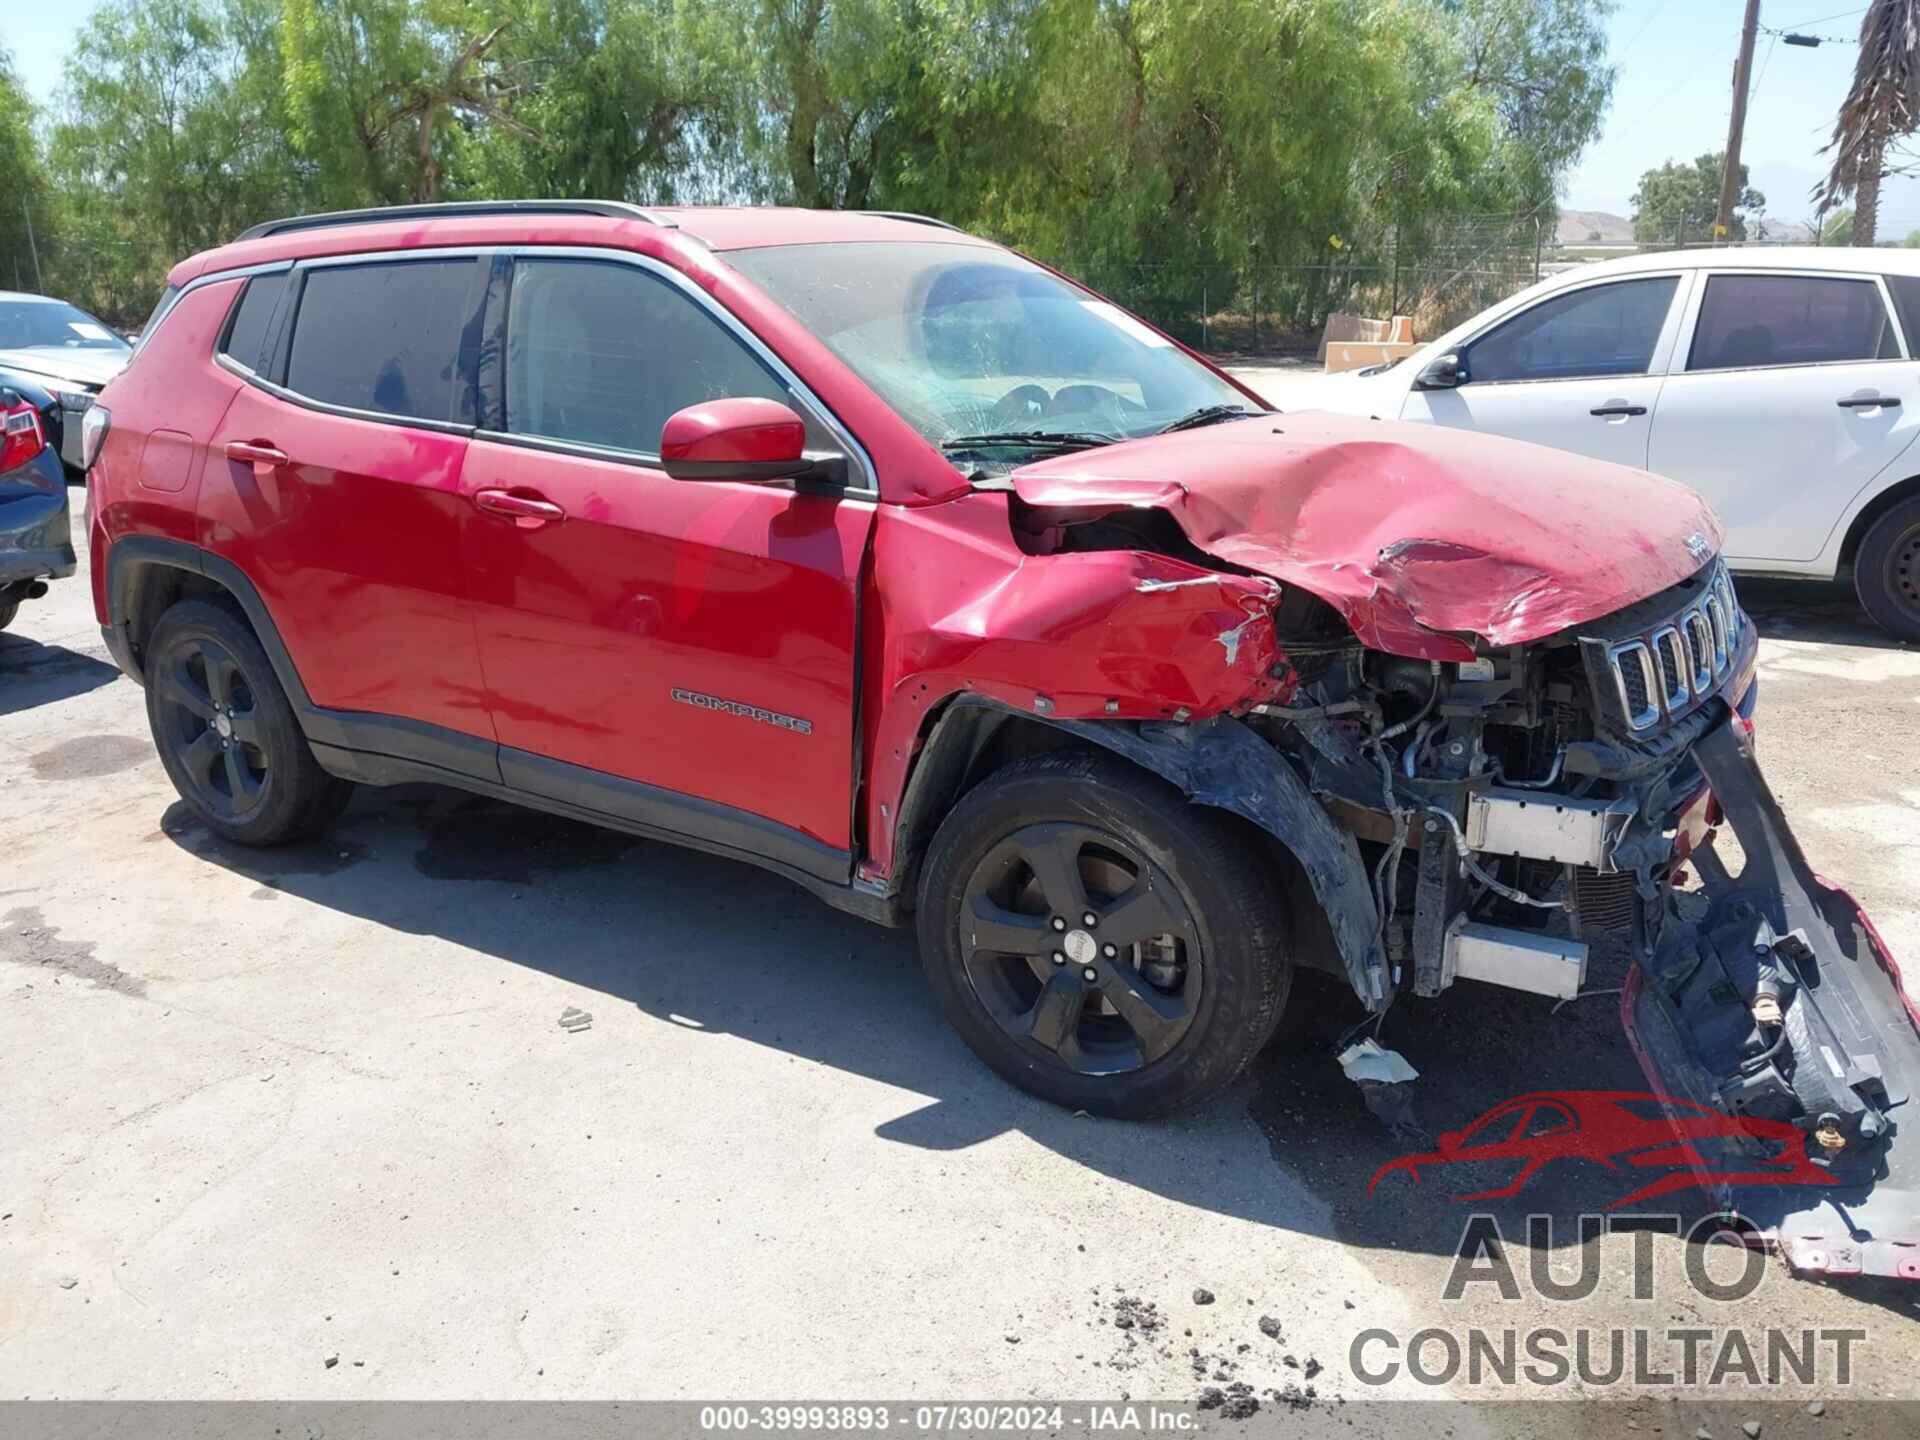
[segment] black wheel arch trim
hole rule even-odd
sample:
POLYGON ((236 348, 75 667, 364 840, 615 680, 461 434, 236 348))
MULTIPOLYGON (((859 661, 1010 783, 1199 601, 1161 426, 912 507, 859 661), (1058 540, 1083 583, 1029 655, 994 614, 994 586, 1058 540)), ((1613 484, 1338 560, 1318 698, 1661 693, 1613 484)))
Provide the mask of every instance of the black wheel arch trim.
POLYGON ((157 564, 201 575, 232 595, 253 628, 322 767, 341 778, 379 785, 418 781, 446 784, 753 863, 795 880, 838 906, 886 923, 905 923, 896 903, 882 891, 852 884, 852 852, 827 845, 793 828, 731 806, 537 755, 406 717, 323 708, 314 703, 258 589, 235 563, 185 542, 154 536, 126 536, 112 543, 107 556, 110 625, 102 627, 115 660, 130 677, 145 683, 130 627, 139 567, 157 564))
POLYGON ((1081 721, 1035 715, 968 693, 951 699, 932 721, 901 801, 896 827, 896 888, 911 894, 927 843, 1000 725, 1013 720, 1046 727, 1104 748, 1173 784, 1194 803, 1235 813, 1274 837, 1295 857, 1328 923, 1344 975, 1369 1010, 1383 1010, 1394 994, 1372 891, 1354 836, 1338 827, 1284 758, 1247 726, 1229 716, 1192 724, 1081 721))

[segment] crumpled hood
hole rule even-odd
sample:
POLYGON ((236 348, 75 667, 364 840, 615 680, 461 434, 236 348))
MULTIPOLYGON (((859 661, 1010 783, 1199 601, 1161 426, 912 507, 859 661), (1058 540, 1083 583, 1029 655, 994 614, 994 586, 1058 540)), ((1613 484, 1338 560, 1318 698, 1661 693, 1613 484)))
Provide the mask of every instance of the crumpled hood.
POLYGON ((1605 615, 1690 577, 1719 550, 1722 528, 1705 501, 1686 487, 1647 473, 1532 444, 1439 427, 1307 412, 1274 414, 1057 457, 1015 470, 1011 483, 1021 502, 1074 520, 1141 506, 1165 509, 1199 550, 1303 589, 1336 606, 1365 646, 1420 658, 1463 659, 1473 654, 1463 635, 1499 646, 1530 642, 1605 615))
POLYGON ((54 346, 42 346, 0 350, 0 370, 15 370, 41 379, 92 387, 102 386, 124 368, 130 352, 111 352, 54 346))

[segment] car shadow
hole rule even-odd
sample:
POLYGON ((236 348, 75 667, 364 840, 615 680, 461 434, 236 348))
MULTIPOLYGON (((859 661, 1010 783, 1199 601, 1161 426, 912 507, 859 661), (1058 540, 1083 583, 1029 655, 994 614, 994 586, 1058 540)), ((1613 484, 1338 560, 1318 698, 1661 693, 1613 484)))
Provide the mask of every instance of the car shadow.
POLYGON ((1914 643, 1901 641, 1877 626, 1864 612, 1849 583, 1813 580, 1738 577, 1735 584, 1741 607, 1751 616, 1763 638, 1895 650, 1920 649, 1914 643))
MULTIPOLYGON (((502 961, 543 971, 698 1033, 731 1036, 932 1098, 877 1128, 875 1140, 954 1152, 1015 1130, 1090 1170, 1201 1209, 1371 1248, 1452 1255, 1472 1211, 1495 1212, 1508 1236, 1524 1236, 1528 1214, 1554 1216, 1553 1249, 1578 1243, 1576 1215, 1597 1212, 1620 1193, 1614 1176, 1579 1173, 1578 1163, 1544 1172, 1511 1200, 1462 1206, 1446 1176, 1415 1191, 1397 1180, 1367 1194, 1373 1172, 1397 1156, 1433 1147, 1389 1133, 1333 1059, 1337 1040, 1361 1015, 1349 991, 1328 976, 1300 973, 1289 1020, 1246 1078, 1216 1102, 1162 1121, 1137 1124, 1090 1119, 1037 1100, 1002 1082, 970 1053, 940 1015, 923 981, 912 931, 883 929, 835 911, 796 886, 746 865, 447 790, 419 785, 361 791, 333 834, 317 843, 269 850, 238 848, 210 834, 181 802, 167 809, 161 829, 186 851, 265 886, 401 932, 437 936, 502 961)), ((1429 1132, 1463 1128, 1502 1100, 1541 1089, 1644 1089, 1619 1029, 1617 995, 1594 995, 1553 1011, 1550 1001, 1464 982, 1436 1001, 1404 1001, 1387 1016, 1379 1035, 1422 1071, 1414 1115, 1429 1132)), ((1663 1203, 1666 1212, 1698 1213, 1692 1191, 1663 1203)), ((1596 988, 1619 984, 1618 968, 1591 979, 1596 988)))
POLYGON ((116 666, 62 646, 44 644, 22 636, 0 631, 0 717, 93 691, 121 677, 116 666))

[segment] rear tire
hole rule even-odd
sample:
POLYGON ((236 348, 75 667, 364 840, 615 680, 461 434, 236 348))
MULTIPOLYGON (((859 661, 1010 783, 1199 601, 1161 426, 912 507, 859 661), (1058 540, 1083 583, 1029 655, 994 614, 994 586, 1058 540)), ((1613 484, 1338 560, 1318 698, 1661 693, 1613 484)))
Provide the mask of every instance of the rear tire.
POLYGON ((1103 753, 1065 749, 1011 763, 966 793, 938 829, 924 868, 918 909, 922 961, 945 1014, 976 1054, 1008 1081, 1055 1103, 1101 1116, 1144 1118, 1194 1104, 1228 1086, 1266 1042, 1280 1019, 1291 977, 1291 942, 1279 876, 1236 818, 1192 804, 1169 784, 1103 753))
POLYGON ((1898 639, 1920 642, 1920 497, 1914 497, 1893 506, 1874 523, 1862 540, 1855 558, 1855 589, 1862 606, 1879 626, 1898 639))
POLYGON ((156 747, 177 791, 212 832, 250 847, 283 844, 323 831, 345 808, 353 786, 325 772, 315 759, 264 649, 245 620, 229 607, 200 598, 174 604, 160 619, 145 650, 147 710, 156 747))

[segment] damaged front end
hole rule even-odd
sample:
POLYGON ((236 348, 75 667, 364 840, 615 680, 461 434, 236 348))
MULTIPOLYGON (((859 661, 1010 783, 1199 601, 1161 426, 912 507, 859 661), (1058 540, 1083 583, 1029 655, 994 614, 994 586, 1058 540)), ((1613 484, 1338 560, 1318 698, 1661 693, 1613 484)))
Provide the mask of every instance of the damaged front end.
POLYGON ((1653 1090, 1739 1117, 1790 1122, 1804 1133, 1805 1156, 1831 1184, 1729 1185, 1724 1165, 1688 1149, 1699 1183, 1801 1269, 1920 1277, 1920 1161, 1892 1150, 1901 1109, 1920 1070, 1920 1029, 1890 959, 1852 900, 1813 876, 1752 756, 1755 634, 1718 562, 1648 599, 1566 631, 1459 662, 1411 661, 1305 634, 1283 644, 1301 680, 1289 704, 1259 706, 1248 721, 1303 768, 1310 788, 1363 846, 1394 986, 1432 997, 1464 977, 1563 999, 1582 993, 1590 957, 1602 950, 1630 959, 1624 1018, 1653 1090), (1745 863, 1732 874, 1715 843, 1728 828, 1745 863), (1679 887, 1689 864, 1701 885, 1679 887))
MULTIPOLYGON (((1652 475, 1471 435, 1311 415, 1270 416, 1046 461, 1014 472, 1015 523, 1033 554, 1142 547, 1154 515, 1173 519, 1177 544, 1150 547, 1278 585, 1270 695, 1252 692, 1188 725, 1069 723, 1068 727, 1165 775, 1196 801, 1238 811, 1290 846, 1328 919, 1329 956, 1376 1016, 1404 992, 1431 997, 1468 978, 1563 1000, 1581 994, 1597 952, 1627 963, 1626 1025, 1654 1089, 1673 1099, 1800 1130, 1805 1154, 1790 1158, 1795 1185, 1747 1184, 1765 1165, 1726 1170, 1674 1133, 1700 1184, 1803 1269, 1920 1276, 1920 1159, 1892 1148, 1920 1063, 1920 1020, 1865 916, 1810 871, 1750 752, 1757 635, 1716 552, 1719 524, 1697 495, 1652 475), (1714 843, 1728 829, 1745 862, 1736 869, 1714 843)), ((1387 1051, 1344 1056, 1370 1101, 1404 1086, 1387 1051)))
POLYGON ((1723 1209, 1744 1219, 1798 1271, 1920 1278, 1920 1154, 1896 1147, 1897 1133, 1920 1072, 1920 1012, 1902 988, 1897 966, 1857 903, 1813 873, 1753 757, 1750 734, 1722 723, 1692 750, 1744 863, 1731 875, 1709 839, 1691 856, 1706 890, 1707 914, 1697 925, 1675 925, 1630 974, 1623 998, 1622 1019, 1650 1080, 1667 1094, 1713 1106, 1730 1115, 1791 1122, 1805 1133, 1805 1156, 1829 1178, 1820 1186, 1726 1186, 1700 1165, 1698 1177, 1723 1209))

